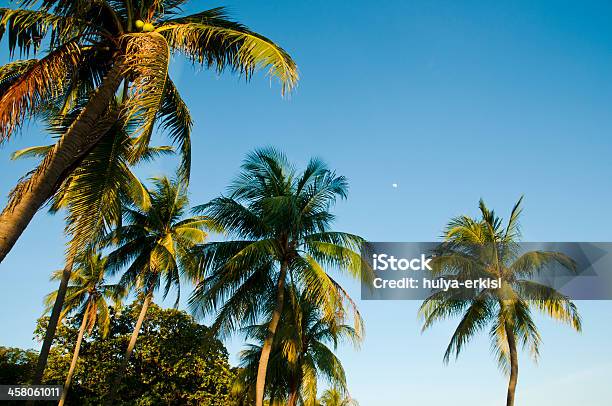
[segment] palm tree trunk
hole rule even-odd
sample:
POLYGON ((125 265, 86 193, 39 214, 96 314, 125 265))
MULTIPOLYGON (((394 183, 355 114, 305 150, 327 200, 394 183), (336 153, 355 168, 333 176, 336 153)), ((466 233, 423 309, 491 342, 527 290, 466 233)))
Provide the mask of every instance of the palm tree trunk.
POLYGON ((259 361, 256 383, 256 406, 263 406, 265 383, 269 358, 276 331, 281 315, 284 303, 285 283, 287 268, 287 262, 282 262, 280 269, 280 273, 277 285, 277 293, 276 306, 273 312, 271 320, 268 327, 268 334, 263 345, 259 361))
POLYGON ((55 302, 53 306, 47 327, 42 347, 38 357, 37 364, 32 382, 33 385, 41 385, 42 379, 47 364, 47 360, 63 308, 65 298, 72 271, 74 259, 71 255, 67 261, 63 270, 62 275, 55 302))
POLYGON ((287 406, 297 406, 297 404, 299 397, 299 383, 298 385, 295 381, 291 387, 291 389, 290 394, 288 399, 287 406))
POLYGON ((33 174, 26 180, 18 184, 11 194, 11 199, 0 215, 0 263, 6 257, 35 214, 54 193, 62 182, 98 142, 117 119, 117 112, 109 112, 109 105, 121 81, 123 74, 123 64, 118 62, 110 71, 100 87, 91 95, 88 103, 71 126, 48 154, 33 174))
POLYGON ((63 389, 62 394, 58 406, 64 406, 68 392, 77 362, 79 354, 82 341, 86 327, 89 314, 91 310, 91 304, 92 303, 88 304, 85 312, 84 313, 82 322, 79 331, 70 367, 67 376, 63 389))
POLYGON ((109 396, 105 404, 109 406, 112 406, 117 395, 121 380, 124 374, 131 356, 148 308, 152 298, 152 293, 148 293, 145 297, 138 319, 135 326, 122 363, 114 378, 109 396))
POLYGON ((516 342, 516 338, 513 330, 510 325, 506 322, 505 330, 508 342, 510 357, 510 373, 507 396, 507 401, 506 406, 514 406, 515 394, 516 387, 518 378, 518 358, 516 342))

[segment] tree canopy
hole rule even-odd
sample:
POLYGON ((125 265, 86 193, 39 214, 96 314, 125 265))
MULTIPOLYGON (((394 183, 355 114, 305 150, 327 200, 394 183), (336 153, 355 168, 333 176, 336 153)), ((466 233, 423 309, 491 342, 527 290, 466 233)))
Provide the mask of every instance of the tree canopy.
MULTIPOLYGON (((165 404, 222 406, 229 403, 230 388, 236 374, 229 364, 227 351, 221 342, 212 335, 210 328, 199 324, 185 312, 174 309, 164 309, 152 304, 145 319, 136 349, 128 365, 130 371, 121 382, 119 393, 124 405, 160 405, 165 404)), ((138 304, 133 304, 115 312, 112 308, 108 336, 104 339, 97 328, 83 343, 69 398, 67 404, 98 405, 109 391, 110 380, 119 365, 140 309, 138 304)), ((77 317, 69 318, 59 327, 50 355, 43 383, 61 385, 65 379, 80 321, 77 317)), ((0 347, 0 383, 24 383, 36 360, 36 352, 0 347)), ((47 318, 41 318, 35 333, 39 338, 44 333, 47 318)))

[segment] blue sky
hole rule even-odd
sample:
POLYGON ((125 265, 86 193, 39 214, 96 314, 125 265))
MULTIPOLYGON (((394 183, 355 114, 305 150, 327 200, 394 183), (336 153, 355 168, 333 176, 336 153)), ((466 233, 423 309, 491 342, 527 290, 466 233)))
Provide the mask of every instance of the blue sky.
MULTIPOLYGON (((248 151, 269 144, 284 150, 294 162, 303 164, 310 156, 320 156, 351 182, 350 199, 337 205, 337 228, 360 234, 373 241, 428 241, 437 239, 447 219, 458 214, 475 214, 478 198, 505 214, 520 195, 525 194, 523 232, 525 241, 612 241, 611 191, 612 155, 612 4, 608 2, 532 1, 491 2, 481 1, 274 1, 193 2, 206 7, 227 4, 236 18, 282 44, 299 63, 302 80, 290 99, 281 99, 278 85, 259 74, 248 85, 236 77, 195 69, 179 57, 174 59, 173 76, 196 120, 193 137, 194 162, 191 195, 193 204, 203 203, 223 192, 248 151)), ((442 323, 423 335, 416 316, 417 302, 359 302, 367 327, 367 339, 358 353, 350 348, 340 349, 352 393, 363 406, 426 404, 482 405, 503 404, 506 378, 497 370, 485 335, 471 342, 459 360, 444 366, 442 356, 455 323, 442 323)), ((609 383, 612 361, 609 339, 612 334, 611 302, 579 302, 585 329, 580 335, 549 320, 539 319, 544 342, 541 360, 537 366, 521 353, 517 405, 608 405, 612 392, 609 383)), ((46 281, 51 271, 61 267, 63 250, 62 218, 40 212, 0 268, 0 345, 34 347, 30 337, 42 308, 41 297, 55 287, 46 281)), ((19 177, 34 165, 31 161, 10 162, 7 157, 16 149, 49 141, 34 124, 0 149, 2 202, 19 177)), ((143 177, 173 172, 176 161, 165 159, 138 170, 143 177)), ((240 339, 227 342, 232 354, 240 349, 240 339)), ((360 295, 357 284, 345 281, 355 296, 360 295)), ((3 49, 0 62, 8 60, 3 49)))

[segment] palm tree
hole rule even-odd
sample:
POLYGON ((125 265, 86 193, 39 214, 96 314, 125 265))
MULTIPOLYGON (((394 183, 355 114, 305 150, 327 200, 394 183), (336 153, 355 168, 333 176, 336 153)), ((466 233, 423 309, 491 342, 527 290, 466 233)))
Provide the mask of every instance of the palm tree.
POLYGON ((349 396, 345 396, 342 391, 334 387, 329 389, 324 392, 319 401, 321 406, 359 406, 359 403, 354 399, 349 396))
POLYGON ((282 153, 272 149, 262 149, 248 155, 242 166, 242 172, 229 188, 229 196, 223 196, 195 209, 206 214, 223 227, 233 240, 210 243, 201 248, 201 280, 190 299, 192 310, 197 313, 204 314, 219 310, 213 326, 222 336, 254 322, 266 313, 261 304, 273 300, 274 308, 270 316, 258 366, 256 389, 256 406, 262 406, 268 361, 285 302, 285 292, 288 279, 305 289, 314 302, 323 306, 327 315, 332 314, 340 301, 347 297, 341 287, 323 267, 344 271, 356 278, 367 278, 371 272, 362 272, 360 257, 356 252, 364 241, 356 235, 329 230, 334 217, 329 210, 338 198, 346 198, 348 185, 345 178, 334 173, 320 160, 312 159, 302 173, 296 173, 282 153))
POLYGON ((156 123, 175 141, 183 153, 186 171, 183 176, 189 176, 191 120, 188 109, 168 74, 171 53, 180 53, 196 63, 219 72, 227 70, 241 74, 249 79, 258 68, 268 68, 268 73, 281 81, 283 93, 292 88, 298 80, 297 69, 289 55, 272 41, 229 19, 222 7, 181 17, 181 9, 189 0, 18 0, 18 9, 0 8, 0 39, 7 33, 10 55, 37 53, 42 43, 49 43, 49 49, 41 59, 16 60, 0 68, 0 142, 6 141, 25 120, 36 115, 50 100, 58 100, 69 110, 75 100, 83 97, 88 101, 77 118, 48 153, 43 163, 15 188, 9 203, 0 215, 0 262, 7 255, 38 209, 52 196, 78 163, 103 139, 107 131, 119 118, 136 123, 137 130, 134 136, 139 152, 145 151, 156 123), (112 102, 122 83, 123 105, 115 107, 112 102))
MULTIPOLYGON (((59 404, 61 406, 65 403, 77 362, 83 337, 86 330, 91 333, 96 323, 102 336, 107 336, 110 321, 108 299, 118 304, 123 295, 121 287, 116 284, 107 284, 105 280, 107 258, 102 258, 101 254, 90 254, 78 261, 70 279, 71 283, 67 290, 67 295, 62 316, 72 312, 78 312, 82 320, 74 350, 72 359, 59 404)), ((58 291, 49 294, 46 298, 47 311, 49 311, 55 302, 58 291)), ((62 278, 63 271, 59 270, 52 275, 52 280, 58 280, 62 278)))
MULTIPOLYGON (((62 184, 52 200, 51 212, 66 210, 66 233, 70 238, 66 255, 66 261, 38 360, 33 379, 34 384, 39 384, 46 368, 47 360, 62 308, 73 266, 74 258, 85 255, 114 226, 121 222, 123 201, 128 200, 136 202, 143 207, 150 205, 148 193, 131 170, 131 166, 164 153, 172 152, 171 147, 148 147, 146 153, 140 155, 137 160, 132 159, 135 146, 130 135, 130 126, 118 122, 110 128, 106 135, 80 163, 62 184)), ((46 110, 44 115, 50 132, 59 136, 69 128, 78 114, 78 108, 67 114, 62 114, 55 105, 46 110)), ((53 145, 26 148, 14 153, 13 159, 28 157, 38 157, 44 160, 53 145)))
POLYGON ((206 229, 220 231, 213 221, 203 216, 184 217, 189 203, 187 195, 186 184, 181 179, 172 181, 164 177, 154 180, 154 189, 150 193, 150 205, 147 209, 133 205, 124 208, 125 223, 114 230, 107 236, 106 241, 118 247, 108 255, 108 266, 113 273, 127 267, 120 280, 121 286, 137 289, 142 300, 142 306, 122 363, 116 375, 112 391, 107 401, 112 404, 117 393, 120 381, 133 351, 139 332, 154 292, 163 284, 164 298, 174 286, 177 290, 176 306, 180 297, 180 278, 194 276, 197 264, 191 252, 195 245, 203 243, 207 236, 206 229))
POLYGON ((489 335, 501 369, 509 373, 507 397, 507 406, 513 406, 518 375, 518 355, 517 342, 528 348, 535 359, 539 356, 540 334, 531 315, 531 309, 536 309, 555 319, 568 324, 577 331, 581 330, 580 316, 574 303, 553 288, 529 279, 536 274, 557 265, 574 271, 575 265, 572 259, 558 252, 534 251, 520 254, 517 241, 520 237, 519 221, 522 198, 515 204, 505 228, 501 219, 481 201, 479 205, 481 217, 477 219, 463 216, 452 219, 445 230, 445 242, 440 245, 431 263, 434 273, 442 277, 462 280, 478 278, 496 279, 501 278, 501 288, 479 289, 469 294, 452 289, 433 293, 422 305, 419 312, 424 319, 423 330, 429 328, 434 322, 455 316, 461 316, 461 320, 452 337, 444 356, 445 363, 453 354, 457 357, 465 344, 478 332, 490 325, 489 335))
MULTIPOLYGON (((345 324, 347 317, 343 308, 339 307, 335 315, 326 318, 319 307, 313 303, 305 292, 297 293, 294 286, 289 286, 285 295, 290 298, 284 308, 272 348, 269 363, 269 372, 266 382, 266 393, 271 403, 278 402, 288 406, 296 406, 300 400, 303 405, 315 406, 317 398, 317 385, 319 377, 323 377, 335 387, 341 389, 343 393, 347 393, 345 372, 340 361, 327 345, 332 345, 335 350, 341 341, 348 341, 357 346, 362 341, 362 320, 356 309, 350 309, 355 314, 353 326, 345 324)), ((250 326, 244 329, 247 339, 255 340, 258 344, 251 345, 241 353, 241 367, 237 381, 237 387, 249 395, 254 392, 256 382, 258 366, 269 323, 250 326)), ((273 302, 268 302, 268 314, 274 310, 273 302)))

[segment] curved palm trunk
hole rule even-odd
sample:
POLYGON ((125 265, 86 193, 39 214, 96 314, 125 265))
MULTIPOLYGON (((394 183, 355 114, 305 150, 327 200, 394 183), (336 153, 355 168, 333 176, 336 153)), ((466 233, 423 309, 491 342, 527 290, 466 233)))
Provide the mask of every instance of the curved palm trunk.
POLYGON ((507 401, 506 406, 514 406, 515 394, 516 387, 518 378, 518 356, 517 351, 516 340, 513 329, 506 323, 505 328, 506 334, 508 341, 509 350, 510 356, 510 373, 507 396, 507 401))
POLYGON ((123 64, 117 63, 110 71, 100 87, 94 92, 86 106, 72 125, 49 153, 30 178, 18 184, 11 194, 11 199, 0 215, 0 263, 5 258, 40 207, 53 195, 61 183, 104 135, 116 120, 117 116, 116 112, 111 112, 107 115, 109 105, 121 81, 123 74, 123 64))
POLYGON ((259 361, 256 384, 256 406, 263 406, 265 383, 269 358, 274 338, 280 319, 284 303, 285 283, 287 268, 287 263, 283 262, 280 269, 280 273, 277 285, 277 297, 276 304, 268 329, 268 335, 265 339, 259 361))
POLYGON ((32 382, 33 385, 37 385, 41 384, 42 378, 47 364, 47 360, 63 307, 69 281, 72 273, 73 263, 74 259, 70 256, 63 271, 55 302, 53 306, 45 334, 45 336, 37 362, 37 364, 32 382))
POLYGON ((86 327, 89 314, 91 310, 91 304, 88 304, 85 312, 83 318, 79 331, 70 367, 67 376, 63 389, 62 394, 58 406, 64 406, 68 392, 77 362, 79 354, 82 341, 86 327))
POLYGON ((120 385, 121 379, 125 373, 129 360, 133 351, 144 319, 152 298, 152 293, 148 293, 145 298, 137 321, 135 326, 122 363, 114 378, 109 396, 105 404, 109 406, 113 406, 120 385))

